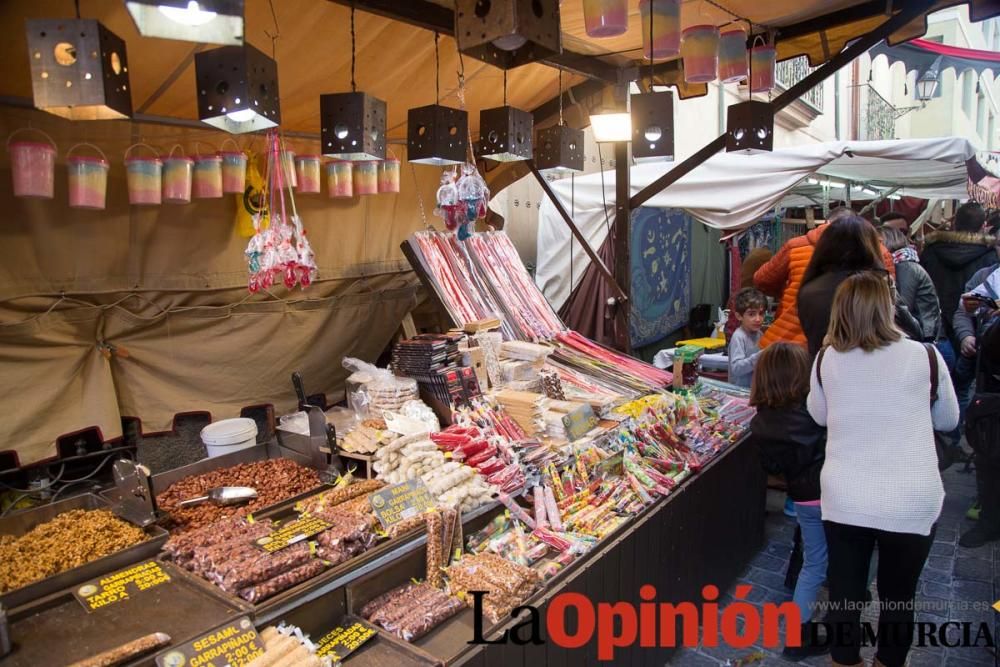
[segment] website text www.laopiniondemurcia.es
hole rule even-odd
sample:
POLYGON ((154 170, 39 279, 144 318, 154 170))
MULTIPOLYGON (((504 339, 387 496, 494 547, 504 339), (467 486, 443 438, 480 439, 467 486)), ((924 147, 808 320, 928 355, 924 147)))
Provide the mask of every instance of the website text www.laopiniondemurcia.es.
MULTIPOLYGON (((566 592, 557 594, 549 602, 544 612, 545 634, 548 640, 564 649, 580 649, 596 641, 598 660, 613 661, 617 649, 638 645, 642 648, 709 647, 724 645, 734 648, 748 648, 759 645, 769 649, 801 646, 803 640, 800 610, 793 602, 754 604, 746 601, 753 587, 749 583, 735 586, 732 602, 719 609, 719 588, 710 584, 702 588, 702 601, 656 602, 657 591, 651 584, 639 588, 639 605, 626 601, 596 603, 582 593, 566 592)), ((484 591, 469 591, 474 614, 474 637, 467 643, 477 645, 502 644, 543 644, 542 626, 543 616, 537 607, 525 605, 512 608, 511 619, 515 623, 495 638, 486 638, 483 608, 484 591)), ((919 646, 971 647, 996 645, 988 623, 914 623, 905 628, 891 628, 893 632, 912 632, 919 646), (959 638, 948 631, 958 630, 959 638)), ((828 622, 813 625, 826 627, 827 642, 843 642, 849 627, 832 627, 828 622)), ((880 629, 862 623, 862 643, 874 646, 880 629)))

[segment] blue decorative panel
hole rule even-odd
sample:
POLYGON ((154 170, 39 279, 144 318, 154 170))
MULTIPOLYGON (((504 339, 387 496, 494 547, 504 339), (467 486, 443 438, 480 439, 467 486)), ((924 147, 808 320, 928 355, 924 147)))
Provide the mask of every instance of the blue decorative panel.
POLYGON ((656 342, 686 324, 691 302, 691 239, 692 219, 681 210, 642 207, 633 213, 631 231, 631 268, 632 272, 630 334, 633 347, 640 347, 656 342))

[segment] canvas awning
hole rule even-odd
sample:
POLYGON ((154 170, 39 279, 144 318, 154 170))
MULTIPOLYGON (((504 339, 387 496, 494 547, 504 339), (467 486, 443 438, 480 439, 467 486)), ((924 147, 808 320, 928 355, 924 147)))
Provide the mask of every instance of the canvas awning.
MULTIPOLYGON (((437 20, 441 25, 441 87, 443 103, 456 105, 458 58, 450 33, 449 10, 454 8, 454 0, 409 0, 397 3, 381 0, 355 0, 358 50, 356 79, 360 88, 387 101, 390 138, 404 138, 407 109, 434 102, 434 39, 427 27, 437 20), (410 24, 385 17, 403 5, 410 24)), ((318 133, 319 94, 350 89, 349 0, 283 0, 273 3, 278 23, 275 53, 279 66, 283 127, 287 130, 318 133)), ((756 32, 774 31, 780 60, 805 54, 815 67, 833 56, 850 40, 873 29, 903 3, 866 0, 727 0, 724 4, 689 0, 682 1, 682 26, 750 21, 756 32)), ((98 19, 127 42, 134 109, 142 114, 185 119, 197 119, 193 54, 211 46, 140 37, 121 0, 87 0, 81 3, 82 16, 98 19)), ((561 3, 563 46, 568 53, 599 57, 605 84, 617 80, 617 69, 641 63, 641 29, 637 1, 629 0, 629 30, 621 36, 599 40, 586 36, 581 0, 561 3)), ((26 18, 73 17, 73 4, 64 0, 0 2, 0 23, 9 29, 0 49, 6 73, 0 85, 0 96, 31 99, 31 83, 23 25, 26 18)), ((558 95, 558 70, 542 64, 532 64, 510 71, 508 99, 512 105, 532 111, 558 95)), ((472 111, 499 105, 503 99, 501 70, 466 57, 467 105, 472 111)), ((275 28, 267 0, 247 0, 246 40, 270 54, 275 28)), ((659 82, 679 84, 681 95, 705 94, 705 85, 685 86, 676 59, 657 64, 659 82)), ((970 0, 972 20, 979 20, 1000 11, 994 1, 970 0)), ((896 43, 925 33, 923 16, 892 36, 889 42, 896 43)), ((928 11, 965 3, 954 0, 927 0, 928 11)), ((584 81, 585 76, 573 72, 564 77, 565 88, 584 81)), ((478 112, 470 117, 474 133, 478 126, 478 112)))
MULTIPOLYGON (((930 199, 967 198, 968 162, 977 166, 974 147, 964 138, 948 137, 944 138, 861 142, 834 142, 793 147, 755 155, 719 153, 651 199, 644 206, 684 209, 709 226, 733 230, 749 225, 793 196, 792 204, 803 205, 812 197, 819 201, 822 185, 809 185, 805 179, 816 175, 844 183, 864 183, 879 189, 899 188, 894 194, 930 199)), ((559 309, 572 291, 569 279, 571 233, 550 200, 543 201, 539 213, 536 281, 554 308, 559 309)), ((593 248, 601 247, 607 235, 605 204, 612 215, 615 205, 614 170, 603 173, 605 186, 602 193, 602 174, 596 173, 574 179, 574 220, 593 248)), ((631 169, 631 186, 633 194, 672 169, 672 163, 639 164, 631 169)), ((571 196, 571 181, 565 179, 552 183, 552 189, 568 208, 571 196)), ((577 243, 572 254, 578 279, 590 261, 577 243)), ((503 216, 501 200, 494 207, 503 216)), ((855 199, 865 199, 864 195, 856 192, 855 199)))

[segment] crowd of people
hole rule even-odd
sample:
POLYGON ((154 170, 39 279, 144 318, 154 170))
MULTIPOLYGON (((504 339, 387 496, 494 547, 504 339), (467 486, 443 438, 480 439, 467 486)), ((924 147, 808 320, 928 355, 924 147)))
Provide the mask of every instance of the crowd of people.
POLYGON ((874 577, 881 603, 875 666, 903 667, 913 638, 913 602, 945 496, 940 472, 963 458, 976 468, 978 500, 966 515, 975 523, 959 537, 961 547, 974 549, 1000 539, 1000 213, 988 218, 981 205, 971 202, 958 208, 950 230, 928 233, 920 250, 911 242, 908 219, 893 213, 874 223, 847 208, 833 210, 824 223, 785 243, 775 254, 758 248, 746 260, 753 268, 731 303, 734 324, 729 345, 730 382, 750 388, 750 403, 758 410, 750 428, 767 472, 783 477, 801 541, 801 565, 792 596, 804 622, 802 646, 785 648, 786 657, 798 659, 830 651, 833 665, 859 665, 862 636, 860 615, 874 577), (811 624, 817 595, 825 582, 831 603, 825 626, 840 629, 835 640, 821 639, 811 624), (773 323, 764 328, 769 296, 778 303, 773 323))

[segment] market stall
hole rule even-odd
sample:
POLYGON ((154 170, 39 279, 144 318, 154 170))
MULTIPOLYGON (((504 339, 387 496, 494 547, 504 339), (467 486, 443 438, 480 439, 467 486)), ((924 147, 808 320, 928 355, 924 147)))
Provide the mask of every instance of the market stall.
MULTIPOLYGON (((298 1, 285 3, 94 2, 92 19, 45 0, 2 10, 24 33, 5 45, 31 62, 7 79, 0 124, 11 133, 0 201, 9 214, 0 292, 3 421, 0 434, 11 446, 0 461, 0 657, 5 665, 264 666, 515 664, 597 662, 594 642, 569 650, 552 641, 504 642, 526 605, 544 613, 561 593, 581 592, 591 603, 636 602, 647 583, 662 602, 698 601, 706 584, 727 589, 763 540, 763 475, 745 435, 753 412, 742 390, 698 376, 692 357, 663 370, 596 342, 569 327, 526 271, 505 234, 485 230, 491 188, 530 165, 534 121, 563 123, 562 96, 595 99, 633 74, 637 62, 605 48, 643 44, 630 13, 550 0, 529 3, 533 33, 510 3, 298 1), (189 410, 216 418, 202 433, 205 458, 152 471, 137 464, 126 430, 163 431, 189 410), (419 294, 417 279, 447 323, 421 334, 408 316, 419 294), (270 408, 263 427, 226 420, 251 404, 270 408), (498 21, 519 18, 507 32, 494 33, 498 21)), ((923 0, 889 15, 862 2, 846 22, 819 3, 727 3, 784 32, 754 55, 746 33, 729 34, 730 66, 803 54, 833 65, 865 46, 864 39, 830 55, 859 34, 903 40, 918 32, 925 13, 948 2, 923 0)), ((696 22, 670 2, 669 29, 649 38, 651 72, 686 96, 702 93, 731 11, 714 5, 696 22), (677 59, 681 28, 699 49, 677 59)), ((677 642, 621 647, 632 664, 660 663, 677 642)), ((627 175, 627 146, 615 147, 627 175)))

